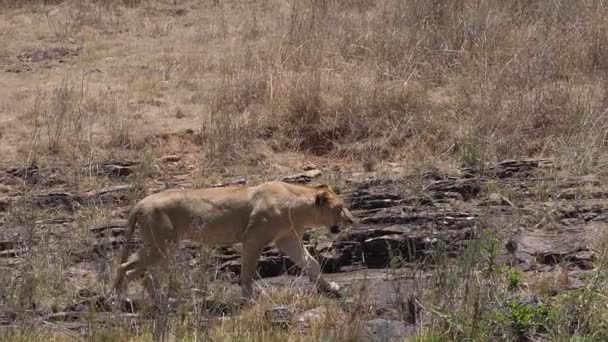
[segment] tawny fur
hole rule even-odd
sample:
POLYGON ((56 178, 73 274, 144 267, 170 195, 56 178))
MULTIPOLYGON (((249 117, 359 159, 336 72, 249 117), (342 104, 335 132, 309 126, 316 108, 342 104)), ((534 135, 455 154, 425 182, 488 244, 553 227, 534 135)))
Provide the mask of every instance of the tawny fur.
MULTIPOLYGON (((119 291, 124 290, 130 280, 140 276, 153 264, 163 265, 179 240, 192 239, 208 246, 218 246, 242 243, 241 270, 241 287, 245 298, 252 298, 252 284, 259 258, 264 247, 273 242, 300 267, 321 290, 331 290, 332 286, 323 279, 319 264, 302 245, 302 237, 306 227, 324 225, 334 231, 342 224, 353 224, 354 219, 342 201, 327 185, 309 186, 278 182, 268 182, 256 186, 179 190, 169 190, 148 196, 134 206, 127 221, 126 240, 117 271, 114 286, 119 291), (138 222, 144 239, 142 249, 128 258, 128 246, 135 229, 138 222)), ((152 289, 147 285, 149 295, 154 295, 152 289)))

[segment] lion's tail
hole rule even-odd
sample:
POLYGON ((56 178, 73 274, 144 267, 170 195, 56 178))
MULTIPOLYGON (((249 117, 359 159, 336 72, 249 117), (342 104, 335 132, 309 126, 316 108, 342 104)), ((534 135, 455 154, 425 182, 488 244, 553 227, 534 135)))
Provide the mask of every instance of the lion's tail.
POLYGON ((128 252, 131 238, 135 230, 136 224, 139 217, 140 211, 140 206, 138 203, 132 210, 129 215, 126 226, 125 237, 125 243, 123 247, 121 255, 120 264, 122 264, 126 262, 128 258, 128 252))

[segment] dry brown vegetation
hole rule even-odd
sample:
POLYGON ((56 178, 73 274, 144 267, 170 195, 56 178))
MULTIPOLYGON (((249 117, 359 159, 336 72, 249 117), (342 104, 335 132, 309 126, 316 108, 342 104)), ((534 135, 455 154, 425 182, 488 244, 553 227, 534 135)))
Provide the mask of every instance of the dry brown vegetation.
POLYGON ((5 68, 23 72, 4 74, 4 150, 13 160, 29 150, 16 143, 35 133, 38 125, 42 147, 51 151, 103 147, 140 148, 151 143, 145 137, 193 128, 199 132, 200 159, 208 158, 210 163, 239 160, 260 146, 252 143, 258 139, 276 151, 296 151, 351 160, 394 160, 406 163, 448 161, 471 163, 524 156, 560 156, 563 162, 577 168, 591 167, 601 156, 606 136, 606 9, 601 2, 499 1, 454 2, 438 1, 323 1, 291 2, 270 0, 247 2, 77 1, 32 2, 28 3, 5 1, 2 40, 7 50, 2 54, 5 68), (47 50, 57 45, 82 48, 64 67, 47 70, 37 65, 55 57, 47 50))
MULTIPOLYGON (((0 162, 3 166, 39 166, 41 169, 59 170, 66 182, 58 187, 61 191, 87 191, 111 184, 115 180, 98 176, 92 165, 106 159, 134 159, 142 167, 128 181, 135 185, 126 202, 140 198, 153 184, 168 182, 170 173, 184 175, 194 185, 210 185, 223 177, 244 176, 254 180, 274 178, 313 162, 327 168, 340 166, 343 172, 380 171, 420 174, 433 169, 453 173, 460 166, 483 169, 488 162, 526 157, 553 158, 557 171, 551 176, 596 176, 605 181, 608 144, 608 7, 603 0, 0 0, 0 162), (182 160, 170 169, 159 165, 158 157, 177 153, 182 160)), ((40 247, 30 254, 22 279, 6 279, 0 276, 0 303, 23 315, 32 305, 63 303, 81 287, 94 286, 105 291, 111 266, 103 262, 86 264, 87 271, 101 274, 99 279, 83 277, 79 282, 65 282, 79 274, 66 255, 46 255, 57 245, 52 231, 34 235, 33 228, 57 212, 31 211, 26 204, 13 206, 10 217, 2 217, 0 241, 21 229, 19 235, 40 247)), ((485 280, 471 274, 488 267, 463 257, 462 264, 447 266, 445 272, 434 278, 445 282, 438 289, 455 297, 435 304, 444 311, 462 312, 462 322, 443 317, 413 338, 421 341, 522 337, 516 334, 505 333, 478 316, 492 315, 484 300, 507 291, 504 281, 515 278, 511 273, 491 273, 485 280), (449 266, 471 275, 466 280, 449 278, 449 266), (453 299, 472 290, 478 296, 463 302, 453 299)), ((195 339, 200 334, 222 340, 284 340, 289 334, 264 320, 261 311, 278 303, 311 308, 326 300, 308 293, 272 293, 228 324, 212 325, 203 332, 189 319, 172 318, 167 322, 151 321, 132 330, 92 328, 88 337, 103 340, 136 336, 144 340, 163 335, 158 326, 170 326, 173 339, 195 339)), ((605 260, 601 259, 598 276, 570 310, 600 310, 589 302, 602 297, 605 304, 605 260)), ((95 203, 74 215, 75 228, 108 221, 116 209, 106 203, 95 203)), ((582 318, 574 332, 590 339, 606 337, 606 311, 594 311, 594 318, 582 318)), ((0 194, 33 196, 53 185, 21 181, 3 185, 0 178, 0 194)), ((69 332, 29 332, 25 326, 9 336, 15 340, 74 337, 69 332)), ((290 337, 293 340, 324 340, 337 338, 329 327, 315 329, 311 336, 290 337)), ((562 333, 558 326, 568 319, 560 316, 549 328, 525 330, 556 338, 562 333)), ((77 229, 66 234, 74 239, 66 248, 86 242, 88 231, 77 229)), ((534 189, 540 203, 551 197, 550 185, 540 184, 534 189)), ((469 252, 486 258, 493 253, 479 246, 469 252)), ((365 316, 348 317, 354 333, 365 316)), ((329 323, 342 327, 346 323, 337 318, 329 323)), ((182 279, 181 284, 196 284, 194 279, 182 279)), ((565 310, 551 313, 568 316, 565 310)), ((327 179, 341 185, 342 179, 327 179)))

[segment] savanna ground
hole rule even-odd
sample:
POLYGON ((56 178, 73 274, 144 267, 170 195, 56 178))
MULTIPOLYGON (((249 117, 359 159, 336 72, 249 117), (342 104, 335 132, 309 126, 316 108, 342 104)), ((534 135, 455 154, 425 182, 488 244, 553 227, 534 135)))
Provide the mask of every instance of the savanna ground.
POLYGON ((500 1, 384 0, 305 1, 271 0, 229 1, 144 0, 28 1, 0 0, 0 289, 0 333, 4 340, 89 340, 368 340, 370 320, 380 318, 402 323, 399 334, 413 341, 474 340, 525 340, 602 341, 608 339, 607 223, 608 61, 608 6, 603 1, 521 0, 500 1), (322 257, 338 265, 330 277, 351 285, 339 300, 316 295, 297 277, 275 271, 277 255, 265 256, 276 277, 260 278, 258 303, 240 308, 232 296, 238 287, 226 269, 237 269, 233 252, 210 250, 188 245, 179 254, 168 284, 174 301, 153 306, 136 300, 113 299, 108 296, 126 211, 138 198, 167 187, 202 187, 244 179, 251 184, 300 172, 312 163, 323 172, 320 180, 343 192, 363 225, 328 246, 323 230, 312 230, 308 242, 322 257), (296 315, 316 307, 324 322, 284 322, 267 313, 296 315), (524 163, 498 163, 512 158, 524 163), (223 269, 216 260, 229 261, 223 269))

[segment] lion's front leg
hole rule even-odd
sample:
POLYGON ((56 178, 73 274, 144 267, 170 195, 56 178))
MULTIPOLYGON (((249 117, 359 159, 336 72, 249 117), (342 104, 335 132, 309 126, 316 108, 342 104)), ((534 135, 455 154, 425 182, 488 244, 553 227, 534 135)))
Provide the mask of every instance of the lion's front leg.
POLYGON ((337 284, 328 282, 323 278, 320 265, 316 259, 306 250, 301 241, 297 236, 289 236, 276 242, 277 247, 286 254, 301 268, 302 268, 309 278, 315 285, 320 290, 334 295, 338 295, 339 287, 337 284))
POLYGON ((266 245, 252 239, 249 241, 244 241, 241 257, 241 272, 240 277, 242 293, 246 299, 253 299, 253 279, 257 270, 257 264, 262 253, 263 249, 266 245))

